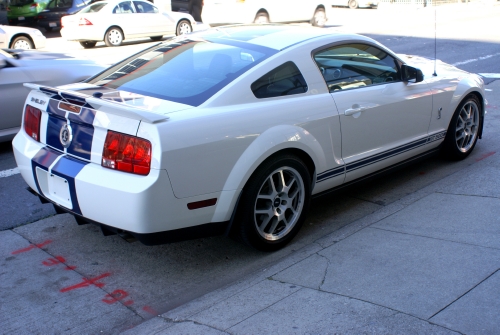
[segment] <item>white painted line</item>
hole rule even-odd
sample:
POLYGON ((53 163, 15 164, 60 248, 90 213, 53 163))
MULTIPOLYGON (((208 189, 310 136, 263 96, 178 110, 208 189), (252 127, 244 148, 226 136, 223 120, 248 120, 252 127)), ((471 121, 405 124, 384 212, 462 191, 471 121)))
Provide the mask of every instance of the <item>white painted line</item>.
POLYGON ((479 73, 480 76, 487 78, 493 78, 500 79, 500 73, 479 73))
POLYGON ((7 177, 17 174, 21 173, 20 172, 19 168, 13 168, 15 169, 10 169, 2 171, 0 171, 0 178, 7 177))
POLYGON ((451 65, 455 66, 462 65, 478 61, 488 59, 493 57, 500 56, 500 53, 496 53, 496 54, 487 55, 482 57, 474 58, 476 59, 471 59, 460 62, 458 62, 451 65))

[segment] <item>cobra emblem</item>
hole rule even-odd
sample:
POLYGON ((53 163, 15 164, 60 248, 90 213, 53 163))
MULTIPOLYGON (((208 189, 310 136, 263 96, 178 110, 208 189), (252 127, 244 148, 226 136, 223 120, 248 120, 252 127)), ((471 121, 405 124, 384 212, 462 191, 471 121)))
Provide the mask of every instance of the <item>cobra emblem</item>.
POLYGON ((61 128, 60 135, 60 141, 64 148, 68 148, 70 146, 73 136, 72 129, 70 125, 66 124, 61 128))

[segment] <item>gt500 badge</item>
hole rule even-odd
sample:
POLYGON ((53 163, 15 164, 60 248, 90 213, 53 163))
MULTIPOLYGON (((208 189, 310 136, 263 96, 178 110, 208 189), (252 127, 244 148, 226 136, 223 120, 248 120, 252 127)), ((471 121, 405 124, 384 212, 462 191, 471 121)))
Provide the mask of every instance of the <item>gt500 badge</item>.
POLYGON ((61 128, 60 133, 60 141, 64 148, 68 148, 70 145, 73 137, 71 125, 66 124, 61 128))

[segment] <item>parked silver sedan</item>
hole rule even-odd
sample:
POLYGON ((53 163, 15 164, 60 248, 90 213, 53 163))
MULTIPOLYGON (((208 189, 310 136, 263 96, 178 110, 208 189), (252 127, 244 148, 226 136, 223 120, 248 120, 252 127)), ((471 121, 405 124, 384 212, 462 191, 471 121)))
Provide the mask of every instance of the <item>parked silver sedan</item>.
POLYGON ((44 52, 31 50, 14 50, 0 49, 0 100, 2 104, 0 111, 0 142, 11 140, 20 128, 24 102, 29 91, 22 84, 27 82, 36 83, 50 86, 67 84, 81 81, 102 71, 105 66, 91 60, 74 58, 65 54, 44 52))
POLYGON ((0 48, 25 49, 39 49, 45 47, 46 42, 46 38, 38 29, 26 27, 12 26, 0 25, 0 48))

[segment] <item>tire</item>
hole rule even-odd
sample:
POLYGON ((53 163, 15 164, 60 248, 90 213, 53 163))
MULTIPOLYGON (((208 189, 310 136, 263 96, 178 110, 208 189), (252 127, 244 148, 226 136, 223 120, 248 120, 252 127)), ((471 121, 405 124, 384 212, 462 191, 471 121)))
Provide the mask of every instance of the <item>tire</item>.
POLYGON ((80 45, 86 49, 92 48, 95 47, 95 46, 97 42, 95 41, 79 41, 80 45))
POLYGON ((192 32, 192 28, 191 23, 187 20, 181 20, 177 25, 176 31, 176 35, 178 36, 191 33, 192 32))
POLYGON ((349 8, 354 9, 358 8, 358 4, 357 0, 349 0, 348 4, 349 8))
POLYGON ((243 190, 238 209, 236 220, 236 230, 237 238, 243 242, 261 251, 274 251, 280 249, 290 242, 300 229, 306 217, 310 202, 311 194, 311 177, 305 164, 297 157, 290 155, 282 155, 268 159, 256 170, 247 183, 243 190), (280 182, 284 180, 284 185, 280 182))
POLYGON ((15 49, 33 49, 35 48, 33 42, 28 38, 24 36, 19 36, 13 40, 10 46, 10 48, 15 49))
POLYGON ((311 24, 314 26, 319 27, 323 27, 325 24, 327 20, 325 10, 322 8, 317 8, 315 12, 311 21, 311 24))
POLYGON ((104 40, 105 44, 109 47, 113 47, 120 46, 122 43, 124 38, 123 33, 121 29, 117 27, 113 27, 111 28, 110 28, 106 31, 104 40))
POLYGON ((466 158, 473 150, 477 142, 479 130, 482 122, 481 107, 479 100, 475 95, 469 95, 463 100, 457 108, 450 122, 443 145, 443 154, 448 158, 454 160, 460 160, 466 158))
POLYGON ((164 37, 162 36, 152 36, 149 38, 153 41, 159 41, 164 37))
POLYGON ((270 23, 270 19, 268 13, 266 12, 260 12, 256 14, 254 21, 254 23, 259 24, 265 24, 270 23))

